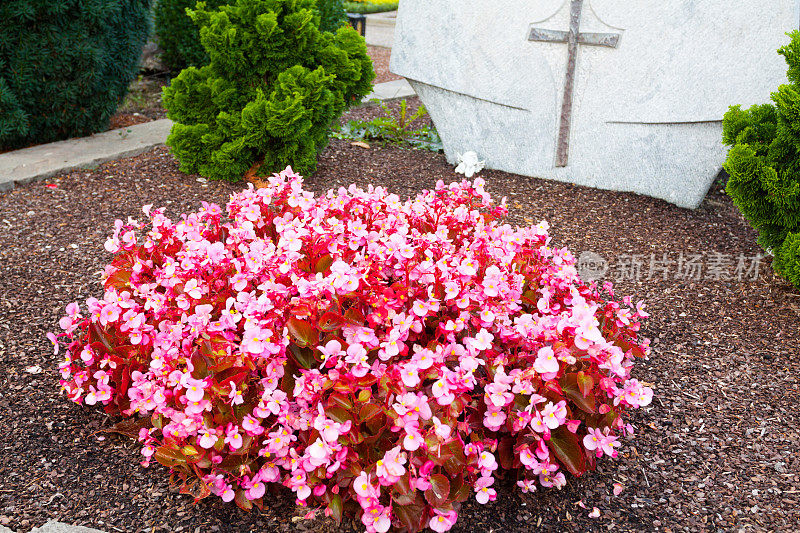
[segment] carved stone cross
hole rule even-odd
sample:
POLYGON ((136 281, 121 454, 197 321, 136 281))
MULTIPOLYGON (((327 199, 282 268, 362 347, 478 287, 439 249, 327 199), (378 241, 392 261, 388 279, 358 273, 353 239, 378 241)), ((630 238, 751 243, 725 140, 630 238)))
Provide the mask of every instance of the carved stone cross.
POLYGON ((602 33, 580 33, 580 23, 583 4, 583 0, 571 0, 570 26, 568 31, 561 31, 535 28, 531 28, 528 40, 541 42, 568 43, 568 57, 556 153, 556 166, 561 167, 567 166, 568 162, 571 118, 575 75, 578 48, 578 44, 616 48, 620 39, 620 34, 602 33))

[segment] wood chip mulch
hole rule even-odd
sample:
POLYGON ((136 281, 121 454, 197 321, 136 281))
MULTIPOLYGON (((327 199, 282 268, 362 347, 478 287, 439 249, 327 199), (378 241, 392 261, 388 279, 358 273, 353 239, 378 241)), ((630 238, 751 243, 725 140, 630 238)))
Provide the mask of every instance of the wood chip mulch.
MULTIPOLYGON (((758 272, 741 277, 706 275, 719 257, 751 257, 759 253, 754 232, 717 185, 697 211, 684 210, 647 197, 591 189, 492 171, 482 172, 494 197, 508 196, 512 223, 551 222, 553 242, 575 252, 593 251, 610 261, 610 273, 620 278, 617 291, 646 301, 650 315, 643 332, 653 339, 653 355, 639 363, 633 375, 654 385, 656 398, 649 407, 633 413, 638 436, 626 443, 618 460, 601 460, 599 470, 569 481, 565 490, 541 490, 527 496, 501 482, 497 501, 482 507, 473 500, 465 505, 454 531, 724 531, 797 530, 800 523, 800 378, 800 294, 773 274, 765 259, 758 272), (664 276, 626 275, 624 266, 667 254, 675 260, 697 253, 705 270, 695 279, 675 275, 676 266, 664 276), (625 487, 618 497, 611 492, 615 482, 625 487), (593 506, 601 510, 598 518, 588 517, 593 506)), ((125 437, 97 432, 113 423, 99 409, 76 406, 58 394, 58 360, 44 334, 55 329, 67 303, 102 294, 98 273, 110 258, 102 246, 116 219, 139 215, 142 204, 165 205, 172 216, 198 208, 202 199, 222 203, 243 184, 208 183, 181 172, 166 148, 160 148, 138 156, 58 176, 45 183, 27 184, 0 196, 0 524, 24 532, 51 519, 94 527, 108 532, 337 531, 327 518, 304 521, 288 493, 277 489, 263 512, 245 513, 215 497, 198 503, 169 489, 166 467, 140 467, 138 445, 125 437)), ((442 154, 377 147, 366 149, 335 139, 321 156, 318 172, 306 181, 314 192, 350 183, 383 185, 404 198, 443 180, 459 179, 442 154)), ((361 524, 345 523, 338 531, 362 530, 361 524)))
POLYGON ((367 48, 368 54, 373 62, 373 67, 377 76, 373 82, 374 84, 386 82, 403 78, 401 76, 394 74, 389 71, 389 64, 391 52, 391 49, 382 47, 368 45, 367 48))

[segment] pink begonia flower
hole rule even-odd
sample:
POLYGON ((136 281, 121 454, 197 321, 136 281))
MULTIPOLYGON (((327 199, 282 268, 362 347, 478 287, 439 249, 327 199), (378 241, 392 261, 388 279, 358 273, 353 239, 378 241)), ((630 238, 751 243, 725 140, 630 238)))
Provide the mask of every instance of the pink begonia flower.
POLYGON ((325 361, 332 357, 336 357, 345 355, 345 353, 342 349, 342 346, 340 342, 336 340, 331 340, 324 346, 317 346, 317 348, 323 356, 325 361))
POLYGON ((388 531, 391 526, 391 521, 390 517, 391 507, 385 507, 379 504, 365 510, 361 518, 362 523, 365 525, 368 531, 374 531, 378 533, 384 533, 388 531))
POLYGON ((487 475, 498 468, 498 465, 496 461, 495 457, 491 452, 484 450, 479 454, 478 463, 478 467, 484 475, 487 475))
POLYGON ((562 400, 556 404, 549 402, 541 412, 542 419, 549 429, 553 430, 565 423, 567 414, 566 401, 562 400))
POLYGON ((450 436, 452 429, 446 424, 444 424, 435 416, 431 419, 434 425, 434 430, 437 437, 442 440, 446 440, 450 436))
POLYGON ((442 533, 450 530, 455 523, 458 515, 455 511, 442 512, 437 509, 434 509, 435 515, 430 520, 428 526, 429 528, 438 533, 442 533))
POLYGON ((412 452, 417 450, 423 444, 424 440, 420 433, 419 433, 417 429, 412 429, 413 426, 405 425, 406 435, 403 441, 403 448, 408 451, 412 452))
POLYGON ((228 428, 226 432, 226 436, 224 442, 229 445, 232 450, 237 450, 241 448, 243 444, 243 440, 241 436, 238 432, 238 426, 232 424, 228 424, 228 428))
POLYGON ((256 327, 245 331, 242 339, 241 346, 242 351, 257 354, 261 354, 268 350, 272 354, 271 348, 272 331, 256 327))
POLYGON ((559 372, 560 366, 552 348, 548 346, 538 349, 537 357, 533 365, 535 371, 540 374, 553 374, 559 372))
POLYGON ((377 499, 379 495, 379 491, 371 482, 371 476, 362 470, 358 477, 355 478, 353 482, 353 488, 357 495, 362 498, 373 498, 377 499))
POLYGON ((265 431, 264 427, 261 426, 259 421, 250 414, 246 414, 243 419, 242 423, 242 427, 249 435, 254 436, 262 435, 265 431))
POLYGON ((231 401, 231 405, 240 405, 244 403, 243 391, 237 389, 236 385, 233 381, 229 381, 229 383, 231 390, 228 395, 228 397, 231 401))
POLYGON ((539 465, 539 462, 531 451, 529 447, 525 446, 519 453, 519 457, 521 462, 526 468, 531 469, 539 465))
POLYGON ((501 408, 490 406, 484 414, 484 425, 489 429, 493 431, 497 431, 506 423, 507 416, 501 408))
POLYGON ((231 486, 227 485, 220 495, 220 496, 223 501, 227 503, 232 501, 235 497, 235 493, 231 486))
POLYGON ((210 449, 217 443, 218 437, 208 429, 203 432, 201 438, 197 441, 201 447, 205 449, 210 449))
POLYGON ((185 388, 185 397, 192 402, 197 402, 203 399, 205 394, 205 388, 206 384, 204 380, 197 380, 193 378, 186 379, 185 388))
POLYGON ((443 406, 450 405, 455 399, 455 395, 451 391, 449 386, 444 378, 441 378, 433 384, 432 389, 433 396, 436 398, 438 404, 443 406))
POLYGON ((648 405, 651 403, 653 395, 652 389, 644 386, 636 379, 629 379, 624 385, 621 391, 614 393, 618 395, 614 402, 615 406, 619 404, 621 400, 632 407, 643 407, 648 405))
POLYGON ((474 489, 476 492, 476 500, 481 504, 485 504, 496 499, 496 490, 489 488, 494 482, 494 478, 490 476, 485 476, 478 479, 474 485, 474 489))
POLYGON ((54 355, 57 355, 59 351, 59 346, 57 337, 53 333, 49 332, 45 336, 50 340, 53 345, 54 355))
POLYGON ((417 369, 412 362, 405 365, 401 371, 401 379, 406 386, 410 388, 416 387, 420 382, 420 377, 417 369))
POLYGON ((465 343, 476 351, 483 351, 491 349, 494 336, 488 332, 484 327, 476 335, 474 338, 469 337, 465 338, 465 343))
POLYGON ((385 480, 389 484, 393 484, 398 478, 405 474, 406 470, 403 465, 406 463, 406 455, 401 450, 401 446, 396 446, 385 453, 383 459, 377 461, 377 465, 376 474, 383 485, 385 480))
POLYGON ((535 481, 526 479, 527 480, 521 480, 517 481, 517 486, 520 487, 523 493, 535 492, 536 490, 535 481))
POLYGON ((260 498, 265 494, 265 490, 266 486, 258 478, 258 474, 251 483, 248 481, 245 475, 245 482, 241 485, 246 488, 245 495, 248 500, 256 500, 260 498))
POLYGON ((552 476, 550 474, 544 473, 539 474, 539 481, 542 486, 547 487, 552 487, 561 488, 566 485, 566 478, 562 472, 559 472, 552 476))

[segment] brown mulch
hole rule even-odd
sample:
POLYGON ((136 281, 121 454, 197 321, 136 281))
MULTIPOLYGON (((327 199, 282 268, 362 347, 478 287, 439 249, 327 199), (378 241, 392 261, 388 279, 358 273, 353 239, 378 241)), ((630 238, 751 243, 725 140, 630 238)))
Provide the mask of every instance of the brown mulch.
MULTIPOLYGON (((621 279, 617 292, 646 300, 651 317, 643 332, 653 339, 653 355, 639 363, 633 375, 656 386, 654 404, 633 414, 638 436, 626 444, 618 460, 601 460, 599 470, 569 481, 565 490, 542 490, 526 496, 502 483, 498 500, 483 507, 472 500, 464 506, 455 531, 638 531, 797 530, 800 519, 800 421, 797 402, 800 395, 800 295, 762 263, 758 276, 717 280, 713 278, 621 279), (626 490, 613 497, 612 484, 619 482, 626 490), (593 506, 601 510, 599 519, 587 516, 593 506)), ((57 361, 44 334, 55 329, 66 303, 102 294, 97 275, 109 258, 102 245, 116 218, 139 215, 142 204, 165 205, 172 216, 198 208, 201 200, 221 202, 243 185, 197 181, 198 176, 184 175, 165 147, 138 156, 52 178, 55 189, 36 182, 0 195, 0 470, 0 524, 24 531, 52 519, 113 531, 336 531, 323 517, 307 523, 286 492, 277 491, 263 512, 245 513, 215 497, 193 504, 192 499, 169 490, 166 467, 141 468, 137 443, 117 435, 97 433, 112 423, 99 409, 76 406, 58 394, 57 361)), ((753 231, 717 185, 697 211, 684 210, 648 197, 590 189, 493 171, 482 172, 494 197, 508 196, 512 224, 549 220, 555 246, 568 246, 576 255, 589 249, 617 264, 635 256, 701 254, 707 267, 712 253, 752 256, 759 252, 753 231)), ((350 183, 383 185, 403 197, 459 177, 441 154, 388 148, 363 149, 335 139, 321 156, 318 172, 306 181, 314 192, 350 183)), ((340 531, 362 530, 361 525, 345 524, 340 531)))
POLYGON ((377 76, 373 82, 374 84, 386 82, 403 78, 401 76, 394 74, 389 71, 389 64, 391 52, 391 48, 387 48, 367 45, 367 52, 373 62, 373 67, 377 76))
POLYGON ((138 113, 117 113, 110 118, 108 129, 111 130, 121 128, 125 128, 134 125, 140 124, 151 121, 151 119, 138 113))

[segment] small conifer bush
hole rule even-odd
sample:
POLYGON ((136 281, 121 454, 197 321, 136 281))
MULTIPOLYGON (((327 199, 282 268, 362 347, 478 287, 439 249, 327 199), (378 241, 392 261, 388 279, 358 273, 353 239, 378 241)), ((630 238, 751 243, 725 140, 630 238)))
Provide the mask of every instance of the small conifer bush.
MULTIPOLYGON (((198 0, 158 0, 155 10, 155 24, 159 45, 162 51, 162 59, 172 71, 177 72, 189 66, 195 66, 200 67, 208 63, 208 57, 200 40, 199 29, 187 13, 187 9, 195 9, 198 0)), ((346 22, 346 16, 341 0, 318 0, 316 8, 320 16, 320 30, 334 32, 346 22)), ((211 9, 236 2, 235 0, 204 0, 205 9, 211 9)))
POLYGON ((0 5, 0 150, 10 149, 72 137, 86 135, 103 130, 125 94, 136 73, 139 58, 149 31, 151 0, 1 0, 0 5))
POLYGON ((213 179, 238 180, 253 166, 265 173, 291 165, 299 171, 310 173, 315 170, 317 154, 327 144, 329 127, 351 102, 357 102, 370 91, 374 73, 363 38, 350 27, 341 27, 334 33, 320 32, 318 15, 313 0, 238 0, 235 4, 222 6, 217 10, 208 10, 201 4, 189 14, 200 27, 201 40, 211 62, 202 68, 191 67, 181 72, 164 91, 164 102, 170 118, 176 122, 167 142, 178 159, 184 172, 196 172, 213 179))
POLYGON ((791 43, 777 51, 787 60, 789 84, 781 85, 772 96, 773 104, 757 105, 743 111, 740 106, 733 106, 725 116, 723 124, 723 142, 731 147, 724 167, 730 176, 726 190, 737 206, 758 232, 760 245, 774 255, 773 268, 796 286, 800 288, 800 31, 790 33, 791 43))

